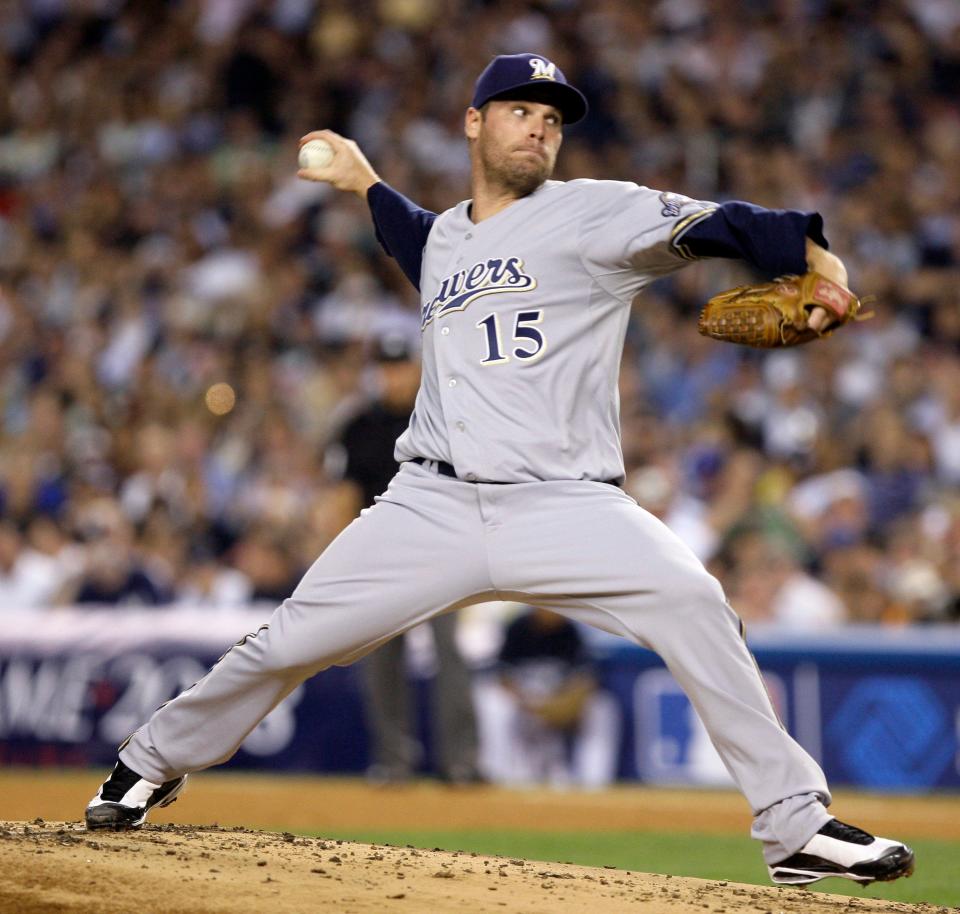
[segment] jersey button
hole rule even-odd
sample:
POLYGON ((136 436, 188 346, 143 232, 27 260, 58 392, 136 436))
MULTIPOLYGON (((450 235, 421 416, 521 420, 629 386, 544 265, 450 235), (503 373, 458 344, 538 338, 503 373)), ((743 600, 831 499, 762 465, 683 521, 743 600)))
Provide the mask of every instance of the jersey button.
POLYGON ((474 473, 468 473, 466 474, 465 475, 465 479, 472 482, 477 480, 477 475, 474 473))
POLYGON ((457 386, 457 380, 456 378, 452 378, 448 380, 448 385, 451 389, 452 388, 457 386))
POLYGON ((465 431, 466 427, 465 423, 462 421, 458 421, 456 424, 456 428, 461 432, 465 431))
POLYGON ((471 240, 473 236, 472 233, 469 232, 465 234, 465 240, 471 240))
POLYGON ((441 335, 448 336, 450 332, 450 328, 448 327, 443 327, 440 332, 441 332, 441 335))

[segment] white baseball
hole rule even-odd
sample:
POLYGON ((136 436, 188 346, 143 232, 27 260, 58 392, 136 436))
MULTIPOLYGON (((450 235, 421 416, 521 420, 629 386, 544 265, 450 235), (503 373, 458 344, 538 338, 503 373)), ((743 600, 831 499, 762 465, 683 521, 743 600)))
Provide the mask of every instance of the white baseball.
POLYGON ((328 167, 334 156, 334 150, 330 143, 322 139, 313 139, 305 143, 299 150, 298 162, 301 169, 318 169, 328 167))

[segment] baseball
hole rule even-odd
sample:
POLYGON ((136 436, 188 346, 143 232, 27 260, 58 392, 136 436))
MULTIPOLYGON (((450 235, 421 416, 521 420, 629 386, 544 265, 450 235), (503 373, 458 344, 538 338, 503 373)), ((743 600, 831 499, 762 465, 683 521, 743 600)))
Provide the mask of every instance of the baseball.
POLYGON ((314 139, 308 141, 300 148, 298 160, 300 168, 307 169, 317 169, 327 167, 334 157, 334 150, 330 143, 322 139, 314 139))

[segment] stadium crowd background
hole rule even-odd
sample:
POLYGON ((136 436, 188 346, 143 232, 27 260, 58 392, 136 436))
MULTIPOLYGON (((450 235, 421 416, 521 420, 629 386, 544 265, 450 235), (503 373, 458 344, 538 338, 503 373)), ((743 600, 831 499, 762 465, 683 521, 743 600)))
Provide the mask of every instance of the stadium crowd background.
POLYGON ((875 297, 875 317, 805 349, 764 355, 697 337, 694 314, 711 293, 751 277, 733 262, 711 261, 656 284, 636 302, 622 370, 622 407, 628 490, 677 529, 719 576, 742 617, 810 628, 850 622, 892 624, 960 619, 960 8, 954 0, 772 0, 735 5, 714 0, 486 2, 462 0, 20 0, 0 10, 0 481, 0 608, 98 602, 216 606, 283 598, 344 522, 341 487, 329 447, 344 419, 377 387, 371 344, 386 331, 418 337, 418 297, 378 248, 363 204, 295 178, 297 138, 325 126, 355 138, 388 182, 437 212, 467 195, 468 162, 460 126, 473 80, 494 53, 545 51, 590 98, 590 119, 568 131, 557 177, 617 178, 716 201, 730 199, 823 212, 831 245, 848 264, 852 288, 875 297), (209 401, 206 391, 224 381, 236 391, 236 405, 209 401))

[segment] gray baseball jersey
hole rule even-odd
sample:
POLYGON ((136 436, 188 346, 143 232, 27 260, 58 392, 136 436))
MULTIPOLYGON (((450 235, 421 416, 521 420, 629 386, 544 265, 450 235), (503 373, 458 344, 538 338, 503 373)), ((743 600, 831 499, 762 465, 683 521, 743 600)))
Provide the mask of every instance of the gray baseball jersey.
POLYGON ((427 458, 450 463, 462 479, 507 482, 560 479, 623 480, 624 468, 620 445, 618 374, 631 301, 646 284, 686 263, 681 237, 691 225, 714 212, 716 205, 662 193, 630 183, 582 179, 568 182, 548 181, 537 191, 478 224, 471 222, 469 200, 439 215, 429 233, 422 264, 423 378, 409 430, 397 442, 396 459, 427 458))

